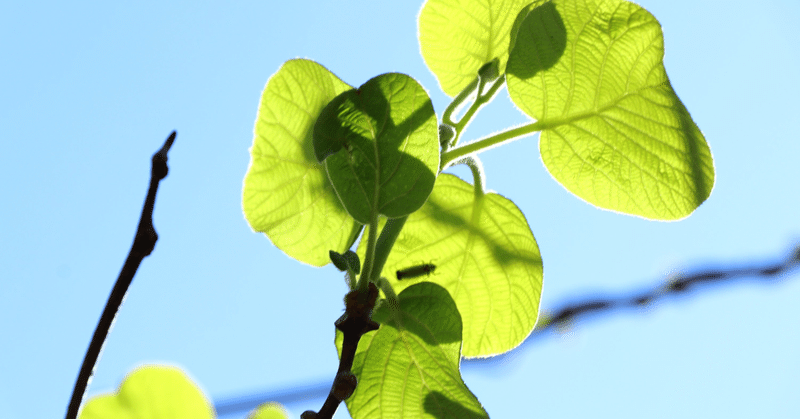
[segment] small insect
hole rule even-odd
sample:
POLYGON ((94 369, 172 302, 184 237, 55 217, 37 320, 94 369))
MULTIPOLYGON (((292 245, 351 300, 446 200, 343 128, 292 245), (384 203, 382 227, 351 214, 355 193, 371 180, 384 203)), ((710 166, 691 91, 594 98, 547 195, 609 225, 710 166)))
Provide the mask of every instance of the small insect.
POLYGON ((398 280, 418 277, 424 275, 428 275, 433 272, 436 268, 436 266, 432 264, 422 264, 422 265, 410 267, 405 269, 396 271, 397 278, 398 280))

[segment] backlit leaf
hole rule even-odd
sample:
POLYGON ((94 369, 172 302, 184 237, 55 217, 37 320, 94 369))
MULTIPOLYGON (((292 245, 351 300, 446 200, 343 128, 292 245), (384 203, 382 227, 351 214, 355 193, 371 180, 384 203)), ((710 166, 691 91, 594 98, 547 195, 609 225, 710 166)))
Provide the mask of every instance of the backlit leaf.
POLYGON ((710 150, 701 132, 671 87, 663 63, 664 47, 660 24, 650 13, 635 4, 621 0, 553 0, 532 9, 520 26, 507 68, 507 79, 510 96, 520 109, 543 125, 540 140, 540 150, 543 162, 552 176, 572 193, 598 207, 652 219, 673 220, 687 217, 710 195, 714 182, 714 169, 710 150))
POLYGON ((323 110, 314 128, 314 147, 317 158, 324 159, 330 180, 347 211, 359 222, 368 225, 373 209, 379 214, 394 218, 407 215, 420 207, 432 190, 439 164, 438 124, 431 101, 424 89, 412 78, 404 74, 390 73, 377 76, 358 88, 341 93, 323 110))
POLYGON ((427 0, 423 6, 419 16, 419 37, 421 52, 426 63, 437 79, 443 91, 451 96, 455 96, 473 80, 481 66, 497 58, 499 62, 499 74, 504 73, 508 57, 509 37, 513 23, 519 11, 531 1, 527 0, 474 0, 470 1, 452 0, 427 0))
POLYGON ((313 125, 322 110, 335 96, 351 88, 322 66, 312 61, 297 59, 288 61, 270 78, 263 92, 257 119, 249 169, 244 181, 243 206, 246 219, 255 231, 264 232, 277 247, 293 258, 315 266, 323 266, 329 262, 329 250, 345 251, 359 227, 343 208, 328 180, 323 166, 315 157, 312 142, 313 125))
POLYGON ((537 244, 523 214, 511 201, 496 193, 488 193, 476 201, 472 185, 452 175, 442 174, 438 179, 433 192, 424 206, 408 218, 383 269, 382 276, 387 277, 398 292, 419 280, 430 281, 445 287, 456 302, 463 321, 463 355, 467 357, 488 356, 503 353, 517 346, 531 333, 537 320, 543 277, 541 258, 537 244), (435 271, 416 280, 412 279, 396 280, 396 271, 427 262, 436 266, 435 271))

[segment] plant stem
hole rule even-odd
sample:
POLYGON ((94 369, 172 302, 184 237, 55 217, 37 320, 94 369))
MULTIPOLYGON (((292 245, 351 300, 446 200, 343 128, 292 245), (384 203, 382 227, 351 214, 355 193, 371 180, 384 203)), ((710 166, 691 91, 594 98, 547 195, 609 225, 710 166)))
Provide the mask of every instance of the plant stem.
POLYGON ((451 165, 451 163, 464 157, 470 154, 481 152, 505 142, 517 139, 534 133, 540 131, 544 128, 544 124, 538 122, 534 122, 495 134, 450 150, 443 154, 440 165, 440 171, 451 165))
POLYGON ((445 110, 442 119, 443 123, 447 124, 451 126, 455 126, 456 124, 452 119, 453 113, 459 108, 460 108, 463 102, 472 95, 478 87, 479 83, 479 77, 475 76, 477 77, 463 90, 459 93, 445 110))
POLYGON ((442 119, 443 123, 452 127, 455 131, 455 135, 446 149, 456 145, 461 135, 469 124, 473 117, 480 108, 491 101, 500 89, 505 83, 505 76, 503 75, 496 80, 484 95, 484 91, 487 81, 479 76, 464 89, 453 101, 446 109, 442 119), (453 121, 452 115, 462 104, 469 97, 475 92, 475 98, 468 109, 458 122, 453 121))
POLYGON ((378 225, 378 210, 372 209, 370 224, 368 228, 368 238, 367 247, 364 264, 362 267, 361 275, 358 282, 357 289, 362 290, 367 290, 367 285, 373 277, 372 273, 373 269, 373 264, 375 256, 376 243, 378 237, 377 233, 378 225))
POLYGON ((384 227, 378 240, 373 268, 373 270, 376 274, 376 276, 380 275, 395 242, 409 216, 400 217, 401 218, 388 219, 384 227))
POLYGON ((452 144, 455 145, 477 111, 492 100, 501 87, 505 84, 505 77, 501 76, 484 95, 483 91, 486 85, 484 81, 481 78, 477 91, 477 96, 468 110, 455 126, 456 134, 452 144))
POLYGON ((391 305, 394 310, 399 305, 397 295, 389 281, 382 277, 379 281, 379 288, 384 294, 391 305))
POLYGON ((482 165, 477 157, 478 156, 467 156, 460 160, 459 159, 459 163, 463 163, 469 167, 472 173, 474 182, 475 196, 478 197, 484 195, 485 191, 484 183, 485 177, 482 165))

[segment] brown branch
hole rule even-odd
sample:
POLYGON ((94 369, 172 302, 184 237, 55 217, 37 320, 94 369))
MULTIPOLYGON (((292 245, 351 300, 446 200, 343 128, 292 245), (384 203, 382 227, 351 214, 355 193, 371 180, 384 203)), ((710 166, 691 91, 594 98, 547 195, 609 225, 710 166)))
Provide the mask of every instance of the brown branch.
POLYGON ((166 140, 160 150, 153 155, 150 184, 133 244, 124 265, 112 290, 88 348, 76 381, 66 415, 66 419, 76 419, 88 385, 108 334, 115 317, 124 299, 125 295, 142 260, 152 252, 155 246, 158 236, 152 224, 152 216, 156 194, 160 181, 168 175, 167 154, 175 139, 177 133, 173 131, 166 140))
POLYGON ((378 290, 374 283, 370 283, 367 291, 355 290, 348 293, 345 298, 346 311, 334 324, 343 334, 342 351, 338 370, 328 396, 319 412, 308 410, 301 415, 301 419, 331 419, 340 403, 351 396, 357 385, 357 379, 351 371, 359 340, 365 333, 379 329, 379 324, 370 319, 378 296, 378 290))

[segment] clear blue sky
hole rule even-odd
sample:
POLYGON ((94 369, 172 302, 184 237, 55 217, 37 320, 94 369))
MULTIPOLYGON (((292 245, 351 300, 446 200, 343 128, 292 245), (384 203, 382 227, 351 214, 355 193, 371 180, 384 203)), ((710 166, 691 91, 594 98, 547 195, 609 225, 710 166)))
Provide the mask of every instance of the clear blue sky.
MULTIPOLYGON (((0 276, 0 417, 62 418, 86 347, 131 243, 147 187, 151 156, 173 128, 179 133, 169 157, 170 173, 160 188, 154 218, 160 241, 140 269, 99 362, 90 394, 113 390, 132 367, 145 362, 165 362, 183 366, 213 399, 332 379, 336 366, 332 323, 341 313, 345 283, 333 268, 314 269, 289 259, 261 235, 252 233, 241 214, 241 190, 260 93, 269 77, 287 58, 304 57, 318 61, 353 86, 383 72, 400 71, 417 78, 429 91, 439 113, 448 103, 419 54, 415 19, 422 3, 402 2, 296 0, 289 2, 8 2, 0 13, 0 197, 0 276)), ((710 142, 718 179, 710 199, 688 219, 675 223, 651 222, 595 209, 564 190, 545 172, 534 136, 481 154, 488 176, 487 187, 513 199, 525 214, 540 246, 546 272, 542 305, 545 310, 577 296, 640 288, 687 268, 724 265, 781 257, 799 240, 800 118, 800 4, 795 0, 736 1, 642 0, 664 26, 667 70, 673 86, 710 142)), ((565 334, 550 336, 527 348, 503 367, 466 370, 465 379, 493 417, 573 418, 800 417, 800 277, 770 286, 744 283, 658 304, 646 313, 629 312, 577 324, 565 334)), ((475 119, 464 139, 470 140, 525 120, 503 93, 475 119)), ((289 406, 294 417, 322 401, 289 406)))

